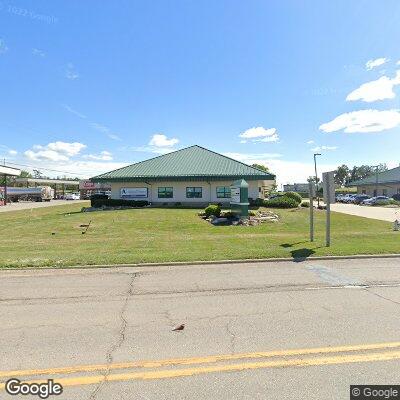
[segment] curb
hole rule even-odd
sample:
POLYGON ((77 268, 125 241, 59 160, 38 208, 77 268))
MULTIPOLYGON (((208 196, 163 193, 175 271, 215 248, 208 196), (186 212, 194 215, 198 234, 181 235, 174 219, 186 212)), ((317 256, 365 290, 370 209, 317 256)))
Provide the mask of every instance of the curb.
POLYGON ((52 270, 75 269, 96 269, 127 268, 139 268, 154 267, 177 266, 196 266, 200 265, 235 264, 255 264, 264 263, 287 262, 292 262, 296 263, 301 262, 319 260, 333 260, 384 259, 391 259, 400 258, 400 254, 381 254, 376 255, 360 254, 361 255, 338 256, 321 256, 298 258, 287 257, 275 258, 253 259, 223 260, 197 261, 189 261, 156 263, 113 264, 105 264, 81 265, 52 267, 0 267, 0 272, 6 270, 52 270))

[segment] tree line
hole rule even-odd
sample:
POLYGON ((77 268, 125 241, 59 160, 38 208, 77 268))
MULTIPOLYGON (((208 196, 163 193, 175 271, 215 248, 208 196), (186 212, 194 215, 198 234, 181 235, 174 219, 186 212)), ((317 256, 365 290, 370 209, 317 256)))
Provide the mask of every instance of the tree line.
POLYGON ((376 174, 376 172, 380 173, 388 170, 387 164, 379 164, 378 166, 364 165, 358 166, 354 166, 351 168, 344 164, 340 166, 335 170, 334 180, 336 184, 343 186, 360 179, 364 179, 365 178, 376 174))

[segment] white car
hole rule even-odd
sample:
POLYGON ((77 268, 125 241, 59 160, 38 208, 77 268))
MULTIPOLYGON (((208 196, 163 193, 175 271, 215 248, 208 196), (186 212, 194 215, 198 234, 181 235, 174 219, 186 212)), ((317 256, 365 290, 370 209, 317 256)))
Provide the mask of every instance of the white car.
POLYGON ((80 200, 80 195, 77 193, 70 193, 65 195, 65 200, 80 200))

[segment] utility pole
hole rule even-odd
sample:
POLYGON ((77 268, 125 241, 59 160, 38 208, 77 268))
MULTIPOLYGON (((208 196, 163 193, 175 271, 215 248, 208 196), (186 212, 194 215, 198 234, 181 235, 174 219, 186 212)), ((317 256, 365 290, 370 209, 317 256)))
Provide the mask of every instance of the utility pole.
POLYGON ((320 205, 320 202, 318 190, 318 181, 317 164, 316 157, 322 155, 319 153, 314 153, 314 157, 315 175, 316 190, 317 200, 318 209, 320 205))
POLYGON ((372 168, 375 168, 376 179, 375 184, 375 196, 378 196, 378 190, 379 174, 379 165, 375 165, 377 166, 372 166, 372 168))

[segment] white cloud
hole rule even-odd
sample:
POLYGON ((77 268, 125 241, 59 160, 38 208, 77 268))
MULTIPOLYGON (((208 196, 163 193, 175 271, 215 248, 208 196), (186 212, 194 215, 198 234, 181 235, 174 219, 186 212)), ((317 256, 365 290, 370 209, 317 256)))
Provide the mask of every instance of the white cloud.
POLYGON ((245 153, 225 152, 226 153, 221 153, 226 156, 245 163, 250 163, 250 164, 260 160, 263 160, 271 158, 278 158, 282 156, 281 154, 275 153, 258 153, 260 154, 245 153))
POLYGON ((325 151, 333 151, 337 149, 339 147, 335 146, 328 146, 322 145, 324 146, 318 146, 314 148, 313 148, 310 150, 314 152, 325 151))
POLYGON ((113 158, 112 153, 111 153, 107 151, 103 151, 99 153, 101 154, 93 154, 85 155, 84 158, 94 160, 98 160, 109 161, 113 160, 113 158))
POLYGON ((382 65, 386 63, 386 62, 390 60, 386 58, 379 58, 375 59, 372 59, 368 61, 367 62, 365 65, 367 70, 370 70, 374 68, 382 65))
POLYGON ((119 136, 114 133, 111 132, 111 129, 106 126, 95 122, 92 122, 88 124, 94 129, 102 133, 107 134, 107 135, 110 139, 120 141, 122 140, 119 136))
POLYGON ((45 57, 45 53, 42 50, 35 48, 32 49, 32 54, 36 56, 43 57, 45 57))
POLYGON ((9 155, 14 156, 18 154, 18 152, 16 150, 10 149, 8 152, 9 155))
POLYGON ((396 65, 400 65, 400 61, 399 59, 396 63, 396 65))
POLYGON ((107 135, 110 139, 120 141, 122 140, 118 135, 111 133, 110 133, 107 135))
POLYGON ((248 129, 240 134, 239 133, 239 137, 243 139, 239 143, 245 143, 249 140, 253 142, 275 142, 279 141, 279 136, 277 132, 276 128, 269 128, 267 129, 263 127, 254 127, 249 129, 248 129))
POLYGON ((378 100, 391 99, 395 97, 395 94, 393 90, 395 86, 400 84, 400 71, 397 71, 396 76, 392 79, 386 76, 383 76, 376 80, 368 82, 363 84, 358 88, 353 91, 347 96, 346 101, 354 101, 361 100, 367 102, 373 102, 378 100))
POLYGON ((34 145, 31 149, 24 152, 24 154, 28 159, 36 161, 45 160, 57 162, 58 161, 68 161, 72 157, 77 155, 87 146, 78 142, 70 143, 58 141, 50 143, 45 146, 39 145, 34 145))
POLYGON ((95 122, 91 122, 89 125, 94 129, 100 132, 104 133, 108 133, 110 130, 109 128, 101 124, 95 122))
POLYGON ((308 143, 306 144, 311 145, 315 143, 315 141, 314 140, 310 140, 306 142, 308 143))
POLYGON ((67 105, 63 105, 64 110, 65 109, 69 112, 79 117, 79 118, 86 119, 87 117, 87 116, 75 110, 69 106, 67 105))
POLYGON ((162 134, 154 134, 151 139, 149 143, 149 146, 153 146, 162 148, 166 148, 171 147, 179 143, 179 140, 176 138, 167 138, 167 136, 162 134))
POLYGON ((72 63, 68 63, 65 70, 65 77, 70 80, 74 80, 79 78, 79 74, 76 70, 73 64, 72 63))
POLYGON ((132 147, 133 151, 141 152, 145 152, 159 154, 166 154, 176 150, 174 146, 179 143, 179 139, 175 138, 169 138, 163 134, 154 134, 151 138, 147 146, 132 147))
POLYGON ((132 147, 131 149, 136 152, 142 152, 158 154, 166 154, 172 152, 176 150, 175 148, 166 148, 168 147, 163 148, 159 147, 160 148, 153 146, 140 146, 136 147, 132 147))
POLYGON ((331 121, 320 125, 319 129, 327 133, 334 132, 342 130, 347 133, 354 133, 358 132, 363 133, 378 132, 396 127, 396 126, 400 125, 400 111, 395 109, 382 111, 373 109, 368 109, 366 110, 362 110, 341 114, 331 121))
POLYGON ((8 50, 8 48, 3 39, 0 39, 0 54, 3 54, 7 52, 8 50))
MULTIPOLYGON (((306 163, 295 161, 289 161, 268 157, 270 155, 265 154, 266 158, 262 158, 260 154, 228 153, 224 153, 232 158, 250 165, 256 162, 267 166, 272 173, 276 174, 276 176, 278 187, 283 184, 296 182, 298 183, 307 182, 307 179, 315 174, 314 167, 312 160, 308 163, 306 163)), ((318 167, 320 173, 336 169, 337 165, 326 164, 319 162, 318 167)))

